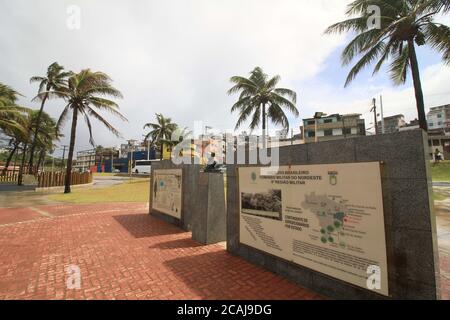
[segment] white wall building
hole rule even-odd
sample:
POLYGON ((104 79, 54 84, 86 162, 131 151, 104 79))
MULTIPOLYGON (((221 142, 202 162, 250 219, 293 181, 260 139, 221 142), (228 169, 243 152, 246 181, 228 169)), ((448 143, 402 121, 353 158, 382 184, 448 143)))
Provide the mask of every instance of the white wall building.
POLYGON ((446 104, 448 105, 444 105, 430 108, 430 110, 427 115, 428 127, 429 130, 443 130, 446 134, 450 134, 450 104, 446 104))

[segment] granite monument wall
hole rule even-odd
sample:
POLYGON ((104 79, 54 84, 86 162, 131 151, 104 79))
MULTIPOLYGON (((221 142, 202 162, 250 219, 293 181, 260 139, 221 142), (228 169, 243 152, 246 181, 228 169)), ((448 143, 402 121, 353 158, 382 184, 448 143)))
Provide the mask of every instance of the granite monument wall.
MULTIPOLYGON (((300 145, 285 146, 279 148, 280 165, 298 165, 348 163, 382 161, 384 166, 381 175, 388 265, 389 299, 439 299, 439 270, 435 216, 433 210, 432 190, 429 166, 427 134, 422 129, 391 134, 370 136, 300 145)), ((239 188, 237 170, 239 166, 256 166, 247 164, 237 165, 227 164, 227 250, 231 253, 283 276, 326 297, 341 299, 383 299, 387 297, 367 289, 361 288, 271 255, 239 243, 239 188)))

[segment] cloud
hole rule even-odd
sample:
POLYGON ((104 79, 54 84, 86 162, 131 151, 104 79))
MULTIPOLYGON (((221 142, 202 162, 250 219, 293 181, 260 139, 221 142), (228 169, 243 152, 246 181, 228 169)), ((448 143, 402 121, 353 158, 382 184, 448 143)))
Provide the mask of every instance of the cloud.
MULTIPOLYGON (((116 145, 129 138, 142 139, 144 123, 154 121, 154 114, 159 111, 181 125, 192 127, 194 122, 199 120, 208 125, 224 130, 233 128, 238 115, 230 113, 230 108, 236 98, 225 95, 230 86, 229 78, 234 75, 245 75, 256 66, 260 66, 269 74, 278 74, 283 78, 280 85, 298 91, 301 95, 301 116, 307 116, 316 108, 337 112, 352 111, 366 113, 371 96, 381 91, 385 96, 386 114, 414 104, 410 88, 403 89, 395 88, 377 82, 361 83, 344 90, 341 83, 320 83, 315 77, 325 70, 327 59, 345 40, 345 36, 322 36, 327 26, 344 18, 345 5, 350 1, 264 0, 172 0, 162 1, 136 0, 130 1, 108 0, 64 0, 58 1, 0 0, 3 15, 0 21, 0 49, 2 56, 0 67, 0 82, 8 83, 27 97, 20 102, 38 109, 39 104, 30 102, 38 87, 27 82, 31 76, 43 74, 49 64, 56 61, 75 72, 88 67, 108 73, 114 79, 114 84, 125 96, 119 103, 122 111, 129 120, 127 124, 106 115, 123 134, 123 139, 114 138, 99 122, 94 122, 94 138, 97 143, 105 146, 116 145), (81 30, 70 30, 66 27, 67 7, 75 3, 81 8, 81 30)), ((430 70, 423 84, 427 92, 440 91, 449 78, 448 71, 430 70)), ((87 127, 79 123, 76 149, 89 149, 87 127)), ((64 106, 62 101, 51 101, 46 107, 46 111, 56 118, 64 106)), ((61 144, 68 144, 69 128, 67 123, 61 144)), ((302 119, 292 119, 291 126, 297 128, 302 119)), ((427 103, 435 102, 427 96, 427 103)))
MULTIPOLYGON (((314 106, 315 110, 319 110, 329 114, 334 113, 361 113, 365 119, 367 128, 372 127, 370 123, 374 123, 374 115, 370 112, 371 106, 371 99, 376 97, 378 108, 380 104, 379 96, 383 96, 384 117, 402 113, 408 121, 418 118, 413 85, 409 85, 398 87, 392 87, 387 83, 383 85, 376 85, 362 82, 355 82, 355 84, 345 89, 341 87, 328 85, 313 86, 304 91, 309 93, 305 98, 307 106, 314 106), (321 95, 316 94, 320 89, 321 95)), ((439 63, 426 67, 422 72, 421 77, 425 103, 426 112, 432 107, 449 103, 450 94, 450 90, 448 86, 450 82, 450 68, 446 67, 439 63)), ((311 113, 314 109, 309 107, 308 111, 311 113)), ((306 117, 312 116, 307 114, 306 117)))
MULTIPOLYGON (((312 77, 321 70, 323 62, 333 49, 344 38, 339 36, 322 38, 323 31, 330 23, 342 18, 345 2, 339 1, 307 1, 289 0, 277 1, 255 0, 245 1, 235 0, 219 1, 203 0, 135 1, 87 0, 75 2, 81 9, 81 30, 69 30, 66 26, 66 8, 74 2, 45 0, 37 2, 19 0, 11 1, 1 0, 3 17, 0 23, 0 45, 4 63, 0 67, 1 81, 13 86, 28 97, 21 102, 37 109, 38 105, 29 102, 38 88, 27 83, 30 76, 43 74, 49 64, 55 61, 75 71, 88 67, 108 73, 114 80, 115 85, 126 96, 120 103, 121 109, 129 120, 128 125, 110 117, 126 138, 142 138, 144 124, 154 120, 154 112, 161 112, 182 125, 191 126, 195 120, 201 120, 208 125, 224 129, 233 128, 237 117, 229 112, 235 97, 227 97, 226 92, 230 85, 229 78, 234 75, 245 75, 256 66, 261 66, 268 74, 281 74, 283 86, 292 87, 298 81, 312 77)), ((97 143, 104 145, 118 144, 119 140, 113 138, 99 123, 95 128, 95 139, 97 143)), ((80 123, 77 140, 77 149, 88 148, 88 138, 85 126, 80 123)), ((45 109, 56 118, 64 107, 61 101, 53 101, 45 109)), ((69 132, 67 128, 62 144, 67 144, 69 132)))

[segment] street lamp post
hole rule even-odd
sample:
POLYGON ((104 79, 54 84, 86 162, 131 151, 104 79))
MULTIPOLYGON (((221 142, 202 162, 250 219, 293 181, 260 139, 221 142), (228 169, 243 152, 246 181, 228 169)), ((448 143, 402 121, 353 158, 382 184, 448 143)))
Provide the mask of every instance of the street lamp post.
POLYGON ((114 173, 114 149, 111 149, 111 172, 114 173))

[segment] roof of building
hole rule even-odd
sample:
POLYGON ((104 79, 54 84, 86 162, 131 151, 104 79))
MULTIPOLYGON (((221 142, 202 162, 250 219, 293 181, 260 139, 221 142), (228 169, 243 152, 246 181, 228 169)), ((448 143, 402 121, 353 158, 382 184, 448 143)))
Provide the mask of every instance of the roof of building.
POLYGON ((430 108, 430 112, 434 111, 438 111, 442 109, 445 109, 450 108, 450 104, 446 104, 446 105, 437 106, 433 107, 430 108))
POLYGON ((387 116, 389 117, 384 117, 384 120, 388 119, 403 118, 404 118, 404 115, 402 114, 396 114, 398 115, 387 116))
MULTIPOLYGON (((347 117, 359 117, 362 115, 358 113, 350 113, 348 114, 332 114, 321 117, 320 119, 324 119, 338 117, 336 118, 347 117)), ((313 118, 304 118, 303 121, 315 120, 314 116, 313 118)))

